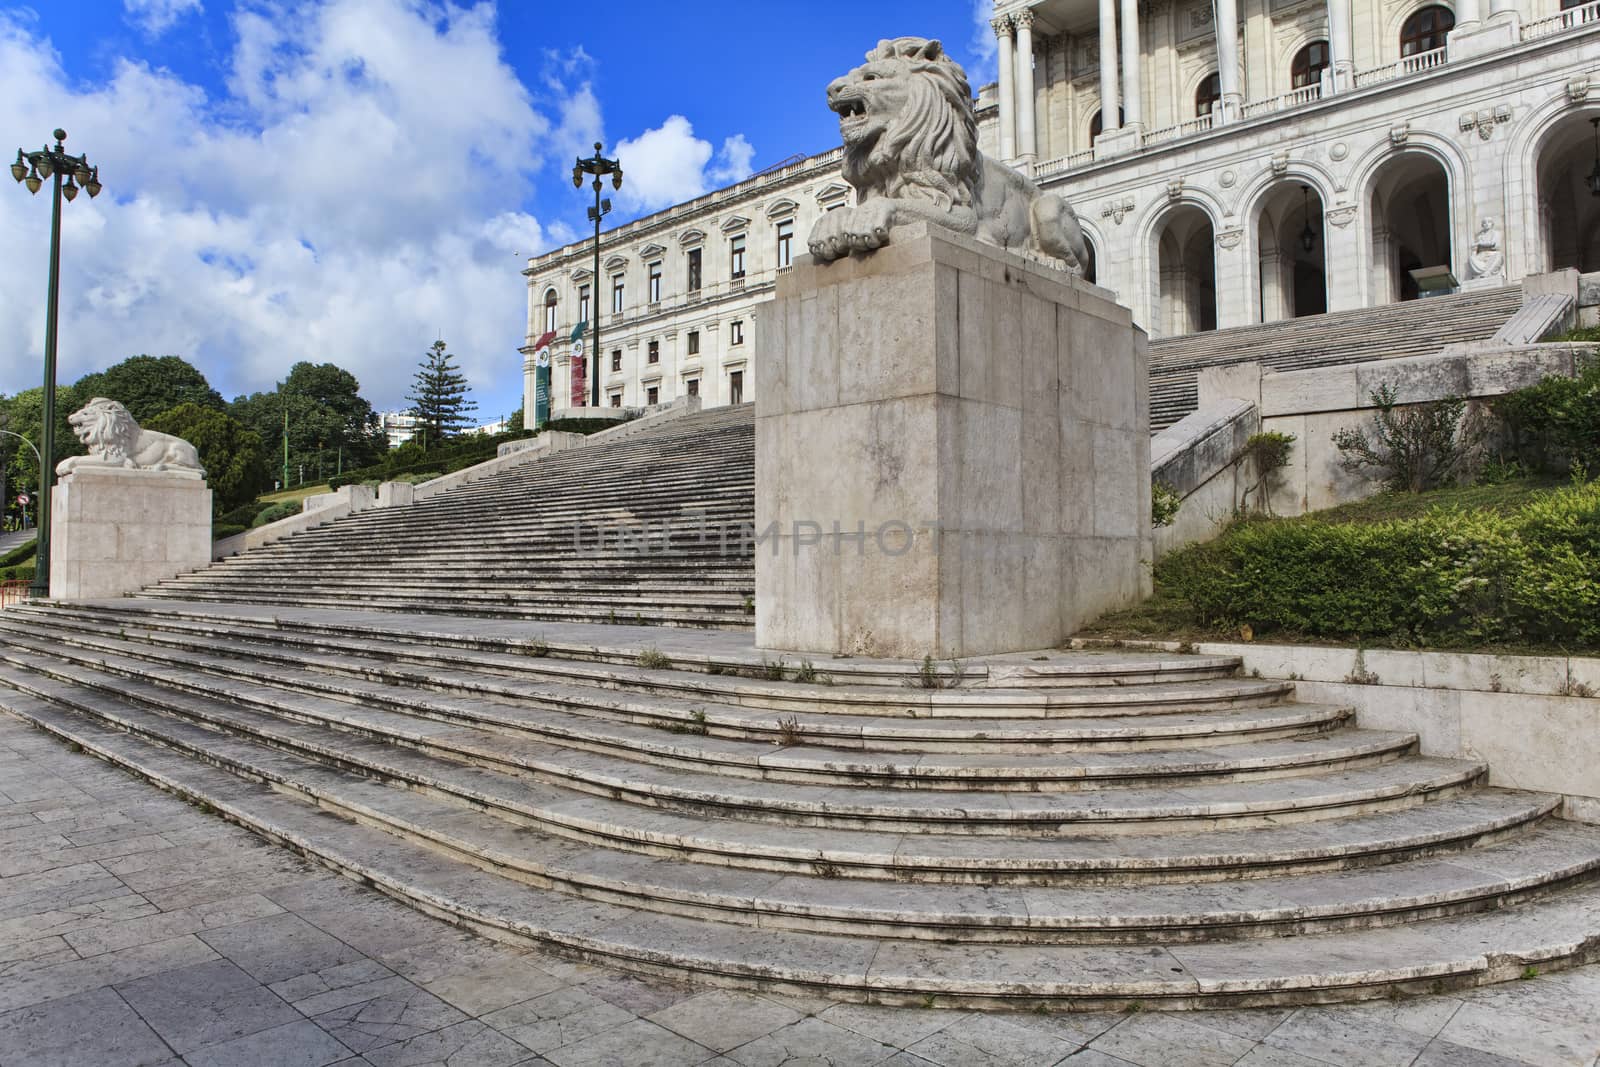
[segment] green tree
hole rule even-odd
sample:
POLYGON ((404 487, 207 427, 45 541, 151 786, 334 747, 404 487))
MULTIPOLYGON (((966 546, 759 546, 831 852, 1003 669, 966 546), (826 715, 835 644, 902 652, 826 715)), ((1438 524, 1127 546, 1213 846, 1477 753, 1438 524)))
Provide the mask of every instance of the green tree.
POLYGON ((73 409, 96 397, 105 397, 122 403, 140 424, 181 404, 192 403, 217 411, 225 410, 225 402, 199 370, 177 355, 160 356, 139 355, 126 359, 103 371, 85 375, 72 385, 73 409))
POLYGON ((368 465, 380 459, 388 447, 371 404, 359 394, 360 384, 353 374, 331 363, 314 364, 303 360, 292 367, 288 377, 273 390, 235 398, 228 411, 260 436, 270 456, 270 465, 277 470, 283 462, 285 423, 288 428, 288 459, 291 481, 303 467, 307 477, 320 479, 346 469, 368 465))
POLYGON ((414 378, 413 391, 406 398, 414 403, 411 412, 419 421, 424 447, 432 447, 457 434, 470 423, 469 415, 476 411, 477 403, 467 398, 467 383, 441 339, 430 347, 414 378))
POLYGON ((250 501, 271 485, 271 470, 267 453, 260 436, 227 413, 187 401, 145 422, 148 428, 176 435, 194 445, 206 470, 207 481, 213 492, 214 513, 221 514, 250 501))

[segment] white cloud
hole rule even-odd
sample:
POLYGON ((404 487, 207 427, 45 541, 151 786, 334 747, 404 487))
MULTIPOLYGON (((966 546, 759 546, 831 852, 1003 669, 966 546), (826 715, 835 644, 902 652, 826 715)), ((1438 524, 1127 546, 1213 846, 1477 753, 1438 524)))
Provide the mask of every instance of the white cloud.
POLYGON ((973 32, 969 45, 973 58, 967 67, 969 82, 975 95, 980 86, 996 81, 997 76, 997 43, 991 23, 995 13, 994 0, 970 0, 974 25, 973 32))
POLYGON ((173 25, 184 15, 201 12, 202 8, 201 0, 123 0, 124 11, 127 18, 153 36, 158 36, 173 25))
POLYGON ((703 194, 712 188, 742 179, 750 174, 754 149, 741 134, 728 138, 714 156, 712 144, 695 136, 691 122, 682 115, 672 115, 659 127, 645 131, 637 137, 618 142, 615 155, 625 171, 625 183, 618 198, 620 206, 650 211, 666 207, 703 194))
MULTIPOLYGON (((541 251, 547 238, 538 220, 518 210, 551 128, 500 53, 491 6, 443 7, 412 0, 334 0, 319 6, 255 6, 239 15, 228 92, 217 100, 171 73, 124 59, 104 85, 86 88, 64 71, 53 49, 0 13, 0 89, 26 142, 61 124, 70 132, 69 150, 89 153, 107 190, 96 201, 82 195, 64 210, 60 374, 64 382, 138 352, 181 354, 198 364, 225 395, 269 388, 298 359, 331 360, 353 371, 379 406, 399 404, 416 361, 441 330, 477 390, 509 395, 518 388, 526 293, 516 258, 541 251)), ((8 254, 0 259, 0 388, 8 392, 36 385, 41 358, 48 204, 13 191, 0 198, 0 231, 8 235, 8 254)))

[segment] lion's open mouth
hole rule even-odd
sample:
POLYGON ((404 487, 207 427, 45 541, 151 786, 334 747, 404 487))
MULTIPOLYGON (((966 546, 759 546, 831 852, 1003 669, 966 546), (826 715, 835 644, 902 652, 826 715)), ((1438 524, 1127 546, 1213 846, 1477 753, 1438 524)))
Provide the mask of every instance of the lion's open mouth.
POLYGON ((841 124, 854 120, 863 120, 866 116, 866 108, 865 101, 858 97, 847 97, 834 100, 829 106, 840 116, 841 124))

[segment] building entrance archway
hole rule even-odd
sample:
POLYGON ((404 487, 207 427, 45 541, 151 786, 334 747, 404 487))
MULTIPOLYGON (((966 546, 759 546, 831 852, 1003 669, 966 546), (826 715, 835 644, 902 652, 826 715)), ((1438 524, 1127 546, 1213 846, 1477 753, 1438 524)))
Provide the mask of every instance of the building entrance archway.
POLYGON ((1382 304, 1414 299, 1422 295, 1411 271, 1439 267, 1454 270, 1450 180, 1443 165, 1435 157, 1419 152, 1406 152, 1384 165, 1375 175, 1370 186, 1373 287, 1374 303, 1382 304))
POLYGON ((1168 214, 1157 231, 1156 242, 1157 285, 1156 320, 1159 336, 1174 336, 1217 329, 1216 266, 1214 230, 1209 216, 1199 207, 1184 204, 1168 214))
POLYGON ((1600 167, 1596 149, 1597 133, 1590 120, 1600 119, 1600 111, 1571 115, 1554 126, 1541 142, 1537 158, 1539 219, 1546 269, 1575 268, 1584 272, 1600 270, 1600 198, 1591 191, 1587 178, 1600 167))
POLYGON ((1270 322, 1326 312, 1328 306, 1323 203, 1317 191, 1302 183, 1286 182, 1273 188, 1262 200, 1256 226, 1259 279, 1257 321, 1270 322))

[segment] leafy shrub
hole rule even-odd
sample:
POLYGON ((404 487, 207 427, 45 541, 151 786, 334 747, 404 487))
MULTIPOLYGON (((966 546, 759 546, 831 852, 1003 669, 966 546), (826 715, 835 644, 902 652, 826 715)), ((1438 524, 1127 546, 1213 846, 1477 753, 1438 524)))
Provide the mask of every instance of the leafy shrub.
POLYGON ((33 560, 36 554, 37 540, 32 540, 11 550, 0 557, 0 568, 12 567, 33 560))
POLYGON ((1158 528, 1170 526, 1175 520, 1184 500, 1175 489, 1165 483, 1157 481, 1152 483, 1151 514, 1151 527, 1158 528))
POLYGON ((1155 575, 1163 590, 1182 598, 1200 624, 1233 627, 1248 623, 1257 635, 1279 629, 1309 636, 1389 640, 1412 644, 1533 642, 1600 647, 1600 484, 1584 484, 1538 496, 1510 513, 1437 508, 1416 517, 1371 523, 1331 523, 1315 519, 1282 520, 1244 519, 1214 541, 1175 552, 1157 564, 1155 575))
POLYGON ((0 568, 0 580, 31 580, 35 577, 36 567, 30 563, 25 565, 0 568))
POLYGON ((1288 465, 1293 445, 1297 439, 1295 435, 1276 431, 1264 431, 1253 434, 1248 438, 1240 456, 1241 461, 1253 464, 1256 476, 1256 482, 1246 489, 1240 502, 1241 510, 1250 507, 1250 495, 1255 492, 1259 505, 1270 513, 1270 491, 1276 482, 1278 472, 1288 465))
POLYGON ((1576 377, 1553 376, 1494 400, 1492 409, 1503 425, 1506 459, 1535 471, 1560 473, 1577 467, 1600 471, 1600 360, 1590 360, 1576 377))
POLYGON ((1375 407, 1369 439, 1367 431, 1352 426, 1337 430, 1333 437, 1334 444, 1344 454, 1340 463, 1346 470, 1358 471, 1370 468, 1377 470, 1388 488, 1418 493, 1441 485, 1459 475, 1481 435, 1476 426, 1468 425, 1466 400, 1457 396, 1400 407, 1393 388, 1385 384, 1369 394, 1375 407))
POLYGON ((249 528, 239 524, 214 523, 212 529, 213 540, 218 541, 244 532, 249 528))
POLYGON ((255 516, 251 523, 252 528, 260 527, 300 513, 302 509, 302 502, 297 500, 279 502, 265 509, 255 516))

